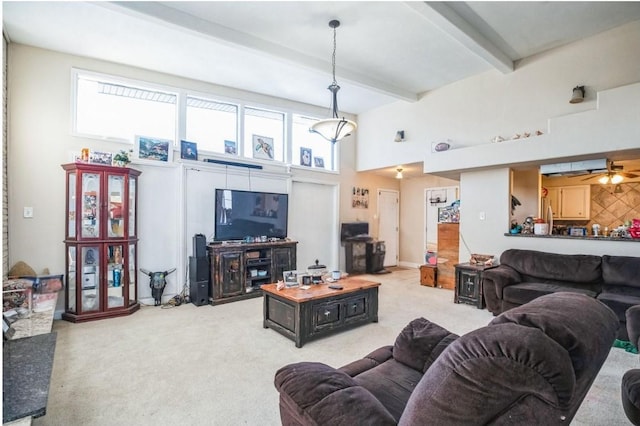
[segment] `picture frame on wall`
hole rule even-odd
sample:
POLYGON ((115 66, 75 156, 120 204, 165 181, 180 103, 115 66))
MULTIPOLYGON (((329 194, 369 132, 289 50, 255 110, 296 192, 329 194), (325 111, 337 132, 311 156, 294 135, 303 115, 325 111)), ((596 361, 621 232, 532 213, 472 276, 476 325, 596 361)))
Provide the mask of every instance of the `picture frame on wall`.
POLYGON ((112 165, 112 157, 113 157, 112 153, 108 152, 94 151, 89 152, 89 163, 92 164, 108 165, 112 165))
POLYGON ((273 139, 265 136, 255 135, 254 133, 253 137, 253 157, 257 159, 263 159, 272 160, 274 159, 273 144, 273 139))
POLYGON ((191 160, 197 160, 198 155, 197 148, 197 143, 184 140, 181 140, 181 158, 191 160))
POLYGON ((325 168, 324 162, 324 158, 322 157, 314 157, 314 166, 317 168, 325 168))
POLYGON ((135 158, 141 162, 154 163, 171 163, 173 159, 173 140, 137 135, 135 137, 134 152, 135 158))

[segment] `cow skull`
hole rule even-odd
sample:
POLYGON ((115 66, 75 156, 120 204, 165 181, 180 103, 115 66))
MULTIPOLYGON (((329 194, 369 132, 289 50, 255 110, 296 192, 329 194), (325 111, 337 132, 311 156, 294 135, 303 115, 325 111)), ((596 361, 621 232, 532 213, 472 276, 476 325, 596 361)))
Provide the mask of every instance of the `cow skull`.
POLYGON ((150 286, 154 300, 154 305, 157 306, 161 305, 161 299, 164 289, 166 285, 166 276, 170 274, 176 270, 176 268, 171 269, 167 271, 152 272, 142 268, 139 270, 150 277, 150 286))

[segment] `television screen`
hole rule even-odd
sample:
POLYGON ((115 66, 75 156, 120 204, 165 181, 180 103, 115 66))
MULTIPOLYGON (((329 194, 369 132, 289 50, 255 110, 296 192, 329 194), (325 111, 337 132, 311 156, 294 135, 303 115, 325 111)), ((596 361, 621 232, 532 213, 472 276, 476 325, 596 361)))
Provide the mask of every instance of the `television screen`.
POLYGON ((215 198, 215 234, 214 239, 218 241, 239 240, 249 237, 286 238, 287 234, 288 194, 236 190, 216 189, 215 198))
POLYGON ((369 226, 368 222, 355 222, 351 223, 341 223, 341 241, 343 242, 347 240, 360 239, 366 240, 367 239, 371 239, 368 234, 369 232, 369 226))

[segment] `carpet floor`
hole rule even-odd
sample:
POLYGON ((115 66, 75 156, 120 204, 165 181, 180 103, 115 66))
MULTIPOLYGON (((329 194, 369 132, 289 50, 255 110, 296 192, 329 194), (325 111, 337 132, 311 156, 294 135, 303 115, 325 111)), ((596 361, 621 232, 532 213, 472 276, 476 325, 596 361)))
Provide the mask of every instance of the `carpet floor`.
MULTIPOLYGON (((140 311, 130 316, 78 324, 55 320, 53 329, 58 335, 46 416, 33 420, 35 426, 168 425, 279 425, 278 395, 273 385, 274 374, 281 366, 298 361, 318 361, 337 367, 359 358, 382 345, 393 344, 396 336, 409 321, 422 316, 458 334, 463 334, 487 324, 494 317, 486 310, 480 310, 470 305, 453 303, 453 291, 420 286, 418 269, 391 268, 390 274, 362 276, 382 283, 379 292, 379 321, 307 343, 298 349, 292 341, 262 326, 262 299, 258 298, 215 306, 195 306, 191 304, 170 308, 143 306, 140 311)), ((628 425, 620 399, 620 381, 625 371, 639 366, 638 356, 614 347, 572 423, 576 425, 628 425)))

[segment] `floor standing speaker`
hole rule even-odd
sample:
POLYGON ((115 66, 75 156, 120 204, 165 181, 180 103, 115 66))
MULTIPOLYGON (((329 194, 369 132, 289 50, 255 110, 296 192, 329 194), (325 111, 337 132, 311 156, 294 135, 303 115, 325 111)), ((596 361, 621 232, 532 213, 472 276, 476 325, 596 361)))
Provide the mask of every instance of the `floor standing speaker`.
POLYGON ((209 263, 207 257, 189 257, 190 302, 197 306, 205 305, 209 303, 209 263))
POLYGON ((206 237, 202 234, 195 234, 193 238, 193 256, 197 258, 203 258, 207 256, 206 251, 206 237))

